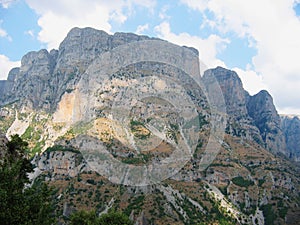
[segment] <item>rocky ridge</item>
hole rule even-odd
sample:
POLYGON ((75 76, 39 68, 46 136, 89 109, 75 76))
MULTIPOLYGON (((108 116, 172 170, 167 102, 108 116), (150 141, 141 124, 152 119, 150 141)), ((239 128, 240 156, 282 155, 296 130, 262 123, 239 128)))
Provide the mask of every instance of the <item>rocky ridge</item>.
POLYGON ((286 146, 286 140, 280 125, 281 119, 273 103, 273 100, 270 94, 264 90, 253 96, 250 96, 248 92, 244 90, 241 80, 235 72, 219 67, 205 71, 203 79, 206 80, 208 76, 214 75, 219 83, 222 90, 226 105, 228 117, 227 133, 235 136, 239 136, 263 145, 266 148, 275 153, 288 154, 286 146))

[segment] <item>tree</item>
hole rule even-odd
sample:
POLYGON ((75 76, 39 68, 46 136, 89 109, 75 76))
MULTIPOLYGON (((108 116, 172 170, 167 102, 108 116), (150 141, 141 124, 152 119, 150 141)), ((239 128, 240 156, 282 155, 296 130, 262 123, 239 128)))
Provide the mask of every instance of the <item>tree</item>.
POLYGON ((124 214, 121 212, 117 212, 113 210, 109 211, 107 214, 103 214, 99 217, 97 217, 96 213, 93 209, 92 211, 78 211, 72 214, 70 218, 71 223, 69 224, 74 225, 131 225, 133 224, 131 220, 124 214))
POLYGON ((102 214, 100 218, 99 219, 99 223, 97 224, 110 225, 131 225, 133 224, 131 220, 123 213, 112 210, 106 214, 102 214))
POLYGON ((51 201, 51 189, 44 183, 35 183, 29 188, 30 181, 27 174, 33 171, 33 167, 29 160, 25 157, 27 149, 28 143, 23 141, 18 135, 14 135, 8 143, 4 159, 1 159, 0 166, 0 224, 6 225, 17 224, 38 224, 45 225, 52 224, 54 220, 53 217, 53 211, 51 201))
POLYGON ((70 225, 93 225, 97 224, 97 219, 98 219, 95 211, 85 211, 81 210, 83 211, 78 211, 72 214, 70 218, 71 221, 70 225))

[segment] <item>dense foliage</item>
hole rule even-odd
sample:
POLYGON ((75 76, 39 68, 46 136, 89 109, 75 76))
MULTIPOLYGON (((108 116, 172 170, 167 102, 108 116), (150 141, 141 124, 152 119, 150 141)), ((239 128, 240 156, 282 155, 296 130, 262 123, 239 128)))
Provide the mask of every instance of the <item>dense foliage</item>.
POLYGON ((78 211, 71 215, 71 225, 131 225, 133 224, 129 218, 124 214, 123 213, 112 210, 106 214, 103 214, 99 217, 97 216, 95 211, 78 211))
POLYGON ((27 173, 33 172, 33 168, 30 162, 26 157, 27 148, 28 144, 21 139, 18 135, 13 135, 7 145, 7 152, 0 163, 0 224, 6 225, 17 224, 32 224, 49 225, 54 222, 51 194, 51 189, 44 183, 34 183, 31 187, 27 173))

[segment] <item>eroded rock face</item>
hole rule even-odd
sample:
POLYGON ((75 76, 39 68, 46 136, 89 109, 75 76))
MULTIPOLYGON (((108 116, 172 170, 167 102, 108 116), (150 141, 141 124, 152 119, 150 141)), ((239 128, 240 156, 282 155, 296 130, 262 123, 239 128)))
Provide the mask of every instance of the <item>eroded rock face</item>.
POLYGON ((68 151, 54 151, 50 152, 48 151, 40 155, 36 155, 34 159, 30 162, 35 166, 34 173, 30 174, 30 179, 34 179, 43 172, 47 174, 46 179, 50 180, 54 179, 58 180, 67 177, 75 177, 79 174, 83 172, 88 170, 88 166, 80 153, 68 151))
POLYGON ((19 74, 20 69, 18 68, 14 68, 9 72, 7 80, 0 80, 0 102, 5 99, 9 96, 8 94, 12 88, 17 75, 19 74))
POLYGON ((286 140, 289 157, 297 161, 300 161, 300 120, 298 116, 282 116, 281 119, 281 127, 284 133, 285 138, 286 140))
POLYGON ((226 131, 230 134, 236 136, 240 136, 248 140, 255 141, 259 143, 263 142, 259 131, 257 127, 253 124, 253 120, 249 115, 247 109, 247 105, 246 105, 248 94, 243 88, 242 82, 236 73, 221 67, 216 68, 205 71, 203 78, 205 85, 210 76, 215 76, 220 85, 224 98, 226 105, 226 109, 228 116, 227 126, 226 131))
POLYGON ((117 33, 114 35, 110 35, 105 32, 89 28, 80 29, 78 28, 73 28, 61 44, 58 50, 51 50, 50 53, 44 49, 37 52, 30 52, 22 58, 21 67, 12 70, 8 80, 0 82, 1 91, 0 104, 4 104, 19 100, 22 104, 35 109, 43 109, 49 111, 54 111, 63 94, 67 91, 71 91, 82 75, 93 60, 101 54, 123 44, 138 41, 145 40, 150 38, 145 36, 141 36, 129 33, 117 33))
POLYGON ((274 105, 273 100, 270 94, 266 91, 261 91, 256 95, 248 97, 247 107, 249 115, 253 118, 255 124, 259 129, 266 148, 276 152, 286 153, 286 148, 285 139, 282 131, 280 125, 280 118, 274 105))
POLYGON ((280 118, 273 103, 273 100, 270 94, 266 91, 262 91, 251 97, 244 89, 241 80, 235 72, 219 67, 213 69, 207 70, 204 75, 204 81, 211 75, 215 76, 220 84, 226 104, 226 107, 228 115, 228 121, 227 132, 235 136, 240 136, 258 143, 275 153, 279 152, 287 155, 285 138, 280 126, 280 118))
POLYGON ((52 73, 55 66, 55 58, 44 49, 37 52, 30 52, 25 55, 22 59, 20 68, 16 68, 11 71, 7 82, 6 89, 6 95, 3 96, 2 101, 4 103, 12 102, 18 100, 23 104, 30 107, 35 108, 40 108, 42 107, 49 108, 50 101, 50 96, 53 94, 49 86, 49 82, 52 78, 52 73))
POLYGON ((216 67, 218 68, 206 70, 204 76, 204 80, 205 80, 207 76, 215 76, 215 77, 218 81, 223 92, 224 100, 225 98, 227 112, 229 115, 236 116, 243 116, 247 117, 246 98, 242 83, 240 79, 237 74, 233 71, 220 67, 216 67))

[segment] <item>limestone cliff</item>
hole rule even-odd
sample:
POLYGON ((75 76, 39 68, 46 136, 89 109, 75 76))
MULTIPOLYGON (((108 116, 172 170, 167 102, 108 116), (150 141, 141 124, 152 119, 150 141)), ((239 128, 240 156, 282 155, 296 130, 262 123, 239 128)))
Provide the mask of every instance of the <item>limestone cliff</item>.
POLYGON ((300 119, 298 116, 294 116, 282 115, 281 118, 281 127, 284 133, 287 145, 287 149, 289 153, 289 157, 299 162, 300 160, 300 119))
POLYGON ((288 154, 287 153, 285 138, 281 129, 280 124, 281 120, 273 103, 273 100, 270 94, 266 91, 260 91, 259 93, 253 96, 248 97, 247 107, 249 115, 252 117, 256 126, 260 131, 261 136, 265 144, 266 148, 274 151, 275 152, 280 152, 284 154, 288 154))
MULTIPOLYGON (((30 52, 22 58, 21 67, 12 69, 6 81, 0 81, 0 105, 5 105, 15 103, 21 108, 25 109, 25 114, 30 109, 35 111, 40 110, 50 114, 55 113, 52 121, 59 121, 69 123, 79 115, 74 116, 74 112, 80 112, 80 106, 83 102, 76 102, 77 96, 82 95, 76 90, 79 80, 86 76, 91 76, 85 73, 88 67, 102 54, 125 44, 147 40, 151 40, 151 38, 130 33, 117 33, 110 35, 103 31, 96 30, 92 28, 73 28, 60 45, 58 50, 52 50, 49 52, 45 49, 35 52, 30 52), (65 104, 67 97, 70 100, 68 104, 65 104), (69 118, 62 118, 65 114, 69 118)), ((228 124, 226 129, 227 133, 257 142, 272 151, 287 154, 286 144, 284 139, 290 139, 284 136, 280 127, 280 119, 273 103, 272 97, 265 91, 259 93, 251 97, 244 89, 241 80, 235 72, 219 67, 206 71, 202 79, 204 85, 210 76, 214 76, 220 84, 226 104, 228 116, 228 124)), ((144 72, 154 70, 159 67, 163 76, 170 76, 166 73, 176 77, 179 71, 169 72, 165 65, 157 63, 153 63, 147 68, 141 68, 144 72)), ((192 96, 193 100, 199 107, 199 111, 205 114, 207 113, 201 109, 208 107, 201 93, 198 97, 192 96)), ((198 91, 192 81, 185 80, 187 77, 181 79, 182 84, 186 83, 185 88, 191 90, 195 93, 198 91)), ((104 78, 93 75, 100 83, 104 78)), ((116 92, 113 87, 111 90, 101 90, 107 92, 116 92)), ((96 69, 90 69, 89 73, 97 73, 96 69)), ((191 49, 197 56, 198 52, 194 49, 191 49)), ((27 121, 32 119, 32 117, 27 117, 27 121)), ((0 113, 8 113, 5 110, 0 113)), ((5 125, 9 127, 12 123, 5 125)), ((288 151, 292 151, 290 146, 288 151)), ((7 128, 3 129, 6 133, 7 128)), ((11 116, 14 113, 10 111, 11 116)), ((22 130, 26 131, 26 127, 22 130)))
POLYGON ((42 109, 54 112, 62 96, 66 91, 70 91, 75 88, 75 85, 92 61, 101 54, 123 44, 148 39, 146 36, 140 36, 130 33, 117 33, 111 36, 105 32, 89 28, 80 29, 74 27, 60 45, 58 50, 52 50, 49 52, 45 49, 35 52, 28 52, 22 59, 20 68, 16 68, 11 71, 8 80, 0 82, 0 105, 18 101, 20 105, 25 105, 35 109, 42 109))

